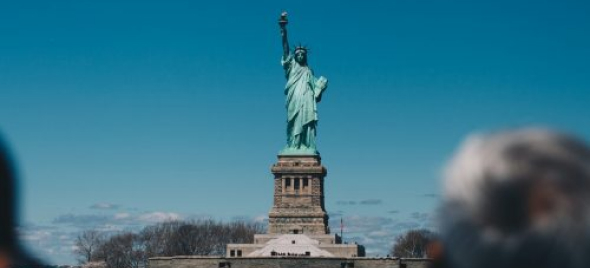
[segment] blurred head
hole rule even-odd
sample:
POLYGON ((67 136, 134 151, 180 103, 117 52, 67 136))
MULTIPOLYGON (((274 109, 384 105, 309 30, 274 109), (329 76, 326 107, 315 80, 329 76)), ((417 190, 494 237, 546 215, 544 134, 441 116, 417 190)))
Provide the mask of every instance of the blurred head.
POLYGON ((294 52, 294 57, 295 61, 302 65, 306 65, 307 61, 307 49, 301 47, 297 47, 294 52))
POLYGON ((11 267, 36 267, 40 266, 37 261, 29 257, 21 248, 18 242, 15 230, 17 221, 16 208, 16 181, 17 177, 10 156, 0 136, 0 226, 0 268, 11 267))
POLYGON ((568 135, 544 129, 523 129, 487 135, 478 135, 470 137, 465 141, 447 167, 444 182, 442 226, 441 232, 446 256, 453 267, 589 267, 590 258, 586 252, 590 249, 590 149, 582 142, 568 135))
POLYGON ((14 231, 15 223, 15 190, 15 176, 11 161, 4 145, 0 138, 0 196, 1 200, 0 205, 0 252, 10 252, 16 247, 16 239, 14 231))

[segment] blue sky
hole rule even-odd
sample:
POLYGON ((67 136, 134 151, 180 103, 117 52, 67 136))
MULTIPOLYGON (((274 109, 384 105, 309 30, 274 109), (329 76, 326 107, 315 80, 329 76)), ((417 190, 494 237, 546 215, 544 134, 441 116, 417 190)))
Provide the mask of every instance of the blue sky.
POLYGON ((345 238, 365 244, 370 255, 385 255, 394 236, 407 228, 432 227, 438 199, 440 170, 459 142, 469 133, 530 125, 548 126, 571 132, 588 141, 590 130, 588 106, 590 102, 590 4, 583 1, 394 1, 208 1, 25 1, 0 3, 0 129, 17 159, 21 177, 21 234, 33 251, 54 263, 73 263, 71 243, 76 233, 83 229, 130 230, 164 219, 209 217, 226 220, 241 218, 263 220, 272 205, 272 176, 269 169, 285 142, 284 77, 280 64, 281 48, 277 19, 281 11, 288 10, 290 40, 293 45, 300 42, 310 47, 310 64, 316 74, 328 77, 330 85, 319 106, 318 147, 329 173, 326 182, 326 205, 338 230, 340 216, 345 219, 345 238))

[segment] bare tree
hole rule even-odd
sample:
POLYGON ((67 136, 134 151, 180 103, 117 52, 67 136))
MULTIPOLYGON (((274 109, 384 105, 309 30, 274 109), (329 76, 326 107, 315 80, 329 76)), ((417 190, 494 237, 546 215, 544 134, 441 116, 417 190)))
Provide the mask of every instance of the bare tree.
POLYGON ((101 252, 100 256, 108 268, 139 268, 146 267, 148 258, 145 252, 145 245, 139 235, 129 232, 124 232, 119 234, 114 235, 103 244, 101 246, 99 251, 101 252))
POLYGON ((433 241, 436 235, 431 231, 426 229, 420 229, 418 230, 411 230, 402 235, 397 236, 394 244, 391 250, 391 254, 396 257, 417 258, 423 258, 428 257, 427 250, 429 243, 433 241))
POLYGON ((146 227, 138 233, 126 232, 114 234, 107 238, 94 231, 86 231, 80 234, 77 241, 78 248, 76 253, 83 257, 86 263, 92 261, 103 264, 108 268, 146 268, 149 257, 183 255, 202 255, 206 256, 217 255, 225 256, 226 244, 231 243, 252 243, 254 234, 264 232, 263 224, 238 221, 225 223, 207 219, 194 221, 173 221, 160 223, 146 227), (95 240, 89 238, 96 237, 100 238, 95 240), (93 241, 92 244, 86 241, 93 241))
POLYGON ((76 248, 74 251, 75 254, 79 256, 78 261, 82 264, 92 261, 95 254, 98 248, 103 242, 105 236, 101 232, 94 230, 87 230, 78 235, 75 241, 76 248))

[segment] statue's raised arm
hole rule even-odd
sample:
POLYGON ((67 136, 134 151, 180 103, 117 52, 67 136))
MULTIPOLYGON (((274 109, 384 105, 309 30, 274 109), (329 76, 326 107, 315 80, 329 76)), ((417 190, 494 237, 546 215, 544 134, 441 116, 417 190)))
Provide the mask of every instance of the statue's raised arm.
POLYGON ((279 25, 281 29, 281 33, 283 50, 283 57, 285 58, 289 55, 290 51, 287 34, 287 31, 286 26, 288 22, 287 17, 287 12, 283 11, 279 20, 279 25))

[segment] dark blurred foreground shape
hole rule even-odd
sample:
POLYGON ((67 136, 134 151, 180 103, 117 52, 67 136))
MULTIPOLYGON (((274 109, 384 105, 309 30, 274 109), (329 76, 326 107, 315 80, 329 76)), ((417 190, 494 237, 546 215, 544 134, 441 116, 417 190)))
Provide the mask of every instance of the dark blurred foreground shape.
POLYGON ((24 253, 18 242, 15 230, 16 226, 16 173, 8 152, 1 138, 0 139, 0 196, 1 200, 0 205, 0 268, 15 267, 40 267, 37 262, 24 253))
POLYGON ((458 268, 527 268, 585 268, 590 267, 590 149, 581 141, 569 135, 544 129, 521 129, 486 135, 476 135, 467 139, 447 166, 444 183, 443 207, 441 211, 441 239, 442 251, 436 258, 435 266, 458 268))

